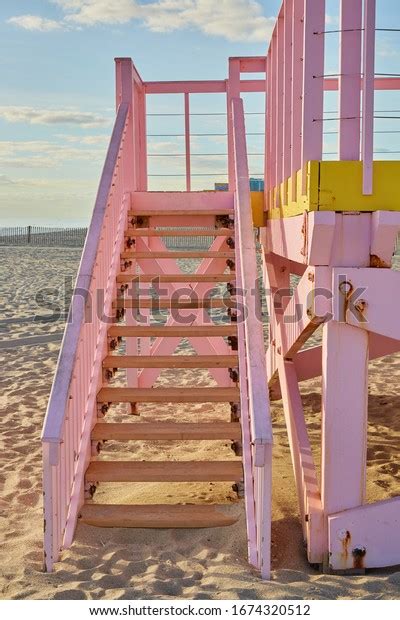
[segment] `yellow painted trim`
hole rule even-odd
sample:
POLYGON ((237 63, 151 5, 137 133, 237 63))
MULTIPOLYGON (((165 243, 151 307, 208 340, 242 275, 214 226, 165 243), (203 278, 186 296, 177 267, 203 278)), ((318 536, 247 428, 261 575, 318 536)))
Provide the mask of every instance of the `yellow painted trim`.
POLYGON ((350 212, 370 212, 378 210, 400 211, 400 198, 398 189, 400 177, 400 161, 375 161, 373 165, 373 195, 365 196, 362 192, 363 168, 362 162, 356 161, 313 161, 308 163, 303 172, 299 171, 291 178, 269 192, 267 199, 268 208, 267 217, 272 219, 296 216, 308 211, 319 210, 323 211, 350 212), (305 192, 303 192, 303 174, 307 175, 305 192))
POLYGON ((253 223, 255 227, 261 227, 265 226, 266 214, 264 208, 264 191, 251 191, 251 206, 253 219, 253 223))

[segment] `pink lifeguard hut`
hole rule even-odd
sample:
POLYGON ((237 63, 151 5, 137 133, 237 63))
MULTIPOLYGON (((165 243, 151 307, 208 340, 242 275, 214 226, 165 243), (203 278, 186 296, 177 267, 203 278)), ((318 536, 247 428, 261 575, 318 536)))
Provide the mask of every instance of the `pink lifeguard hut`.
POLYGON ((368 394, 368 361, 400 350, 400 330, 397 307, 400 293, 400 274, 390 268, 400 226, 399 161, 374 161, 374 92, 400 90, 399 77, 375 74, 376 0, 341 0, 340 25, 327 27, 325 0, 283 0, 266 57, 229 58, 228 79, 215 81, 144 82, 129 58, 116 59, 116 118, 82 257, 43 430, 45 542, 45 569, 51 571, 62 550, 71 545, 78 521, 101 527, 198 528, 230 526, 239 518, 222 505, 166 503, 162 495, 151 505, 98 503, 91 497, 101 482, 229 482, 244 500, 249 560, 266 580, 270 577, 272 432, 268 401, 282 398, 308 560, 328 571, 350 571, 400 564, 400 498, 365 504, 368 394), (147 96, 181 94, 183 105, 186 191, 148 191, 146 112, 147 96), (228 191, 192 191, 191 95, 221 93, 226 97, 226 128, 228 151, 228 191), (145 441, 232 441, 233 458, 209 461, 133 461, 128 442, 145 441), (243 93, 266 93, 265 150, 265 193, 250 193, 243 93), (321 475, 318 479, 303 413, 299 382, 322 375, 321 475), (158 415, 165 403, 226 403, 227 412, 210 422, 161 422, 158 415), (157 387, 156 381, 164 368, 209 369, 213 386, 157 387), (261 314, 255 229, 257 233, 269 314, 269 341, 265 346, 261 314), (339 75, 325 75, 325 41, 336 33, 339 38, 339 75), (338 159, 323 160, 324 126, 332 121, 338 122, 338 159), (119 461, 104 457, 106 439, 127 446, 127 458, 119 461), (324 92, 338 92, 338 111, 331 116, 324 112, 324 92), (112 407, 125 402, 126 420, 107 422, 112 407), (319 327, 322 331, 322 345, 307 348, 303 346, 319 327), (140 419, 141 403, 154 403, 154 418, 140 419), (182 339, 188 339, 194 355, 174 355, 182 339), (151 320, 154 308, 169 312, 164 325, 151 320), (179 259, 197 259, 197 266, 190 273, 181 269, 179 259), (186 247, 170 249, 170 237, 187 239, 186 247), (115 370, 126 369, 124 386, 114 384, 115 370), (194 238, 211 237, 210 247, 197 249, 194 238), (219 309, 225 320, 216 320, 212 309, 219 309), (261 79, 247 79, 250 73, 264 74, 261 79), (162 284, 157 296, 152 293, 155 284, 162 284), (297 276, 297 285, 291 288, 291 275, 297 276))

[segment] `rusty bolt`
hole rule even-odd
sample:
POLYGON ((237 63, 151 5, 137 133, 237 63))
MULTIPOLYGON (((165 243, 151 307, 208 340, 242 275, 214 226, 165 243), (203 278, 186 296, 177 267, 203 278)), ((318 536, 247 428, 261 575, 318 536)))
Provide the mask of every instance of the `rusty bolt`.
POLYGON ((355 309, 361 313, 363 313, 365 310, 367 306, 367 301, 363 299, 359 299, 355 304, 355 309))

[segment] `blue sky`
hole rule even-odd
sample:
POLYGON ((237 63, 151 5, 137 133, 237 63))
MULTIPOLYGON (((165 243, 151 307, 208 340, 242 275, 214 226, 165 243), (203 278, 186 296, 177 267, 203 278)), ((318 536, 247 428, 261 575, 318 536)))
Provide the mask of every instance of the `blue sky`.
MULTIPOLYGON (((3 0, 0 5, 0 35, 4 52, 0 60, 0 226, 33 224, 42 225, 87 224, 92 208, 114 114, 114 56, 131 56, 144 80, 221 79, 226 78, 228 56, 265 55, 272 24, 281 0, 117 0, 3 0)), ((377 71, 399 73, 400 35, 378 33, 377 71)), ((397 0, 378 0, 378 21, 380 27, 400 27, 400 7, 397 0)), ((224 112, 225 104, 221 95, 192 97, 191 108, 193 112, 224 112)), ((193 159, 193 173, 224 172, 226 165, 224 155, 218 157, 193 159)), ((224 132, 224 117, 208 118, 192 117, 192 132, 224 132)), ((150 112, 182 111, 182 98, 150 97, 148 108, 150 112)), ((192 151, 226 153, 226 145, 223 136, 207 139, 193 138, 192 151)), ((164 120, 152 116, 149 120, 149 133, 180 133, 182 118, 164 120)), ((164 160, 158 157, 149 159, 150 172, 182 173, 183 158, 164 160)), ((178 139, 149 139, 149 153, 182 152, 182 142, 178 139)), ((333 34, 327 48, 327 72, 337 72, 337 43, 333 34)), ((383 109, 400 109, 400 98, 396 95, 378 95, 377 101, 383 109)), ((161 179, 151 176, 151 188, 180 186, 183 177, 161 179)), ((259 133, 263 128, 263 116, 254 114, 247 117, 248 132, 259 133)), ((377 136, 377 148, 398 149, 396 134, 389 136, 377 136)), ((247 97, 246 108, 248 112, 263 112, 262 96, 247 97)), ((330 23, 337 23, 339 0, 328 0, 327 7, 330 23)), ((263 137, 249 137, 249 152, 262 153, 263 137)), ((250 159, 251 172, 256 174, 263 169, 262 157, 254 155, 250 159)), ((211 186, 216 178, 195 177, 195 187, 211 186)), ((335 136, 327 135, 326 150, 331 153, 335 148, 335 136)), ((327 101, 328 108, 336 105, 335 97, 327 101)), ((390 121, 383 121, 385 130, 390 121)))

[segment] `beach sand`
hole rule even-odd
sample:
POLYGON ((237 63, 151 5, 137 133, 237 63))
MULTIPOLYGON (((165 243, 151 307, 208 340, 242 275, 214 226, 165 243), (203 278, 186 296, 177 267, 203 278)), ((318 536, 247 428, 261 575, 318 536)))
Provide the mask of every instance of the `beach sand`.
MULTIPOLYGON (((53 574, 42 573, 41 428, 57 359, 59 342, 0 349, 2 365, 0 400, 1 415, 0 494, 0 599, 243 599, 367 599, 400 598, 400 569, 368 571, 365 576, 351 577, 324 575, 309 567, 304 550, 288 444, 280 401, 272 404, 274 439, 273 486, 273 576, 271 582, 262 582, 246 561, 246 537, 243 505, 226 485, 155 485, 117 485, 111 492, 105 485, 99 487, 94 501, 123 501, 135 498, 144 502, 173 501, 178 495, 186 501, 219 501, 242 513, 238 523, 228 528, 200 530, 145 530, 101 529, 79 524, 73 546, 64 553, 53 574)), ((0 248, 1 279, 0 290, 0 340, 6 340, 62 331, 62 321, 50 323, 33 323, 30 317, 38 312, 37 303, 44 303, 39 291, 48 289, 45 295, 55 301, 55 290, 67 288, 76 271, 80 254, 79 250, 25 248, 0 248)), ((400 396, 398 391, 400 372, 400 355, 393 355, 370 364, 368 479, 368 501, 400 495, 400 396)), ((205 442, 194 446, 176 442, 173 453, 169 443, 147 442, 131 446, 132 457, 164 460, 171 456, 182 459, 235 458, 228 442, 205 442)), ((317 462, 320 430, 320 379, 304 382, 302 390, 307 422, 317 462)), ((184 406, 169 408, 162 419, 213 420, 217 412, 202 405, 188 416, 184 406)), ((159 378, 160 384, 181 385, 192 381, 191 371, 167 371, 159 378)), ((210 379, 205 371, 200 377, 200 385, 210 384, 210 379)), ((120 448, 112 445, 108 449, 114 457, 120 448)), ((150 413, 147 405, 141 409, 143 417, 150 413)), ((38 313, 49 314, 42 306, 38 313)))

